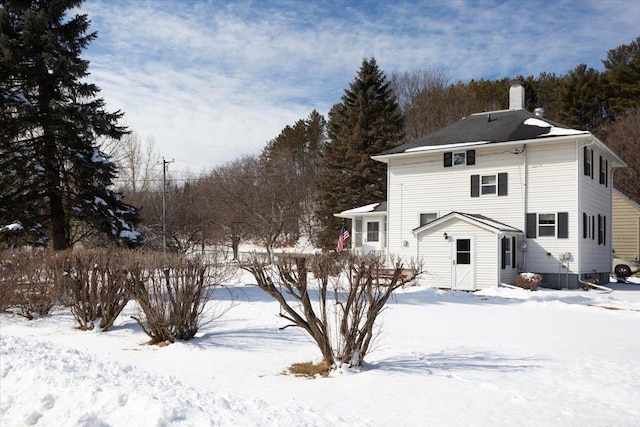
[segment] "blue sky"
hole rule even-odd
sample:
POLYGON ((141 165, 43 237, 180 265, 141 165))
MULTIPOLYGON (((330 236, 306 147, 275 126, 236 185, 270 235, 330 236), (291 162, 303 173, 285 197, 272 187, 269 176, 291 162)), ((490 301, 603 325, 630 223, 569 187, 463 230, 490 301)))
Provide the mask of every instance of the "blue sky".
POLYGON ((176 160, 173 170, 201 172, 244 155, 258 153, 267 141, 277 136, 285 126, 306 117, 314 109, 325 115, 354 78, 363 58, 374 56, 384 73, 424 70, 445 71, 452 81, 536 75, 543 71, 563 75, 582 62, 601 71, 607 51, 640 37, 640 0, 562 1, 525 0, 485 1, 344 1, 324 0, 320 1, 87 0, 79 10, 89 15, 98 37, 83 54, 90 63, 90 80, 100 86, 109 110, 124 110, 127 125, 144 139, 154 138, 158 154, 176 160))

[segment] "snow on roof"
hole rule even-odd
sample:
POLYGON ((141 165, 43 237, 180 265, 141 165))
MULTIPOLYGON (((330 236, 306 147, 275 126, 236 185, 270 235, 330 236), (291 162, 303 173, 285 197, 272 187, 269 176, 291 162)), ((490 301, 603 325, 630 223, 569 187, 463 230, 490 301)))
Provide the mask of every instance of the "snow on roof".
POLYGON ((386 214, 387 204, 385 200, 384 202, 374 203, 359 207, 343 211, 334 215, 334 216, 348 218, 356 215, 369 214, 367 213, 386 214))
POLYGON ((546 128, 550 128, 549 132, 544 134, 547 136, 552 136, 575 135, 587 133, 584 131, 573 129, 556 127, 549 123, 544 121, 537 118, 529 118, 523 122, 524 125, 541 127, 546 128))

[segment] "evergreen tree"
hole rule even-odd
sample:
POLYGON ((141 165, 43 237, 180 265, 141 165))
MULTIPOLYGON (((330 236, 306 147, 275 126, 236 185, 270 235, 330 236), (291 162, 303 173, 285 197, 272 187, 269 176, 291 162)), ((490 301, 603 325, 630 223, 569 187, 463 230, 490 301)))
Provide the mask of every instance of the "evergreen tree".
POLYGON ((640 36, 637 39, 628 45, 622 45, 609 51, 607 55, 607 59, 602 61, 605 67, 611 92, 612 97, 611 101, 613 113, 616 117, 625 114, 629 109, 640 106, 640 36))
POLYGON ((386 198, 386 165, 371 159, 371 155, 376 155, 397 145, 403 138, 403 117, 396 98, 385 75, 378 67, 375 58, 364 59, 356 77, 342 97, 342 102, 334 106, 329 114, 328 131, 329 140, 324 144, 321 163, 321 171, 317 181, 319 194, 317 216, 322 228, 319 235, 319 244, 328 249, 334 246, 339 232, 340 222, 333 214, 346 209, 375 202, 383 202, 386 198))
POLYGON ((298 207, 295 220, 287 224, 284 234, 292 240, 298 240, 303 230, 306 235, 313 235, 315 226, 313 219, 315 200, 315 181, 317 174, 320 152, 326 133, 326 122, 323 116, 314 110, 307 119, 299 120, 292 126, 287 125, 277 137, 268 142, 261 155, 262 167, 273 169, 273 173, 278 175, 278 179, 283 178, 282 174, 290 173, 295 181, 295 188, 289 188, 289 192, 296 192, 298 199, 298 207))
POLYGON ((562 109, 560 115, 563 124, 579 129, 591 132, 600 137, 604 133, 608 119, 608 107, 604 81, 602 74, 593 68, 589 68, 584 64, 580 64, 565 76, 561 92, 561 103, 562 109))
POLYGON ((116 124, 123 114, 105 112, 103 99, 96 98, 100 88, 84 80, 88 75, 88 61, 80 59, 80 53, 96 36, 95 32, 87 33, 90 23, 86 15, 67 16, 67 11, 78 7, 82 0, 4 0, 0 5, 0 160, 0 224, 21 223, 32 244, 47 244, 52 241, 54 250, 68 249, 78 238, 97 231, 127 244, 138 244, 142 236, 131 227, 138 219, 137 209, 122 202, 122 196, 110 189, 117 170, 107 155, 101 152, 95 141, 98 136, 103 135, 118 139, 127 131, 116 124))

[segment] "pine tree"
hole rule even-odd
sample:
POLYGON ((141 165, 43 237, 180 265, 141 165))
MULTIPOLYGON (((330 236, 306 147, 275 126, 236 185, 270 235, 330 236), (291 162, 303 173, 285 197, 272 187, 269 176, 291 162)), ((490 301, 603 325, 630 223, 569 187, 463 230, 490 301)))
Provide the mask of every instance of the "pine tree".
POLYGON ((580 64, 565 76, 561 91, 561 103, 562 109, 560 115, 563 124, 579 129, 589 131, 601 137, 606 128, 609 110, 606 93, 606 87, 602 74, 593 68, 589 68, 584 64, 580 64))
POLYGON ((0 161, 0 225, 20 222, 31 244, 52 244, 55 251, 68 248, 81 237, 99 232, 127 244, 139 244, 141 237, 131 226, 139 219, 137 209, 122 202, 122 196, 110 189, 117 172, 109 157, 100 151, 96 141, 98 136, 105 135, 117 139, 126 133, 126 129, 116 124, 123 114, 119 112, 110 113, 105 110, 103 100, 95 97, 100 90, 96 85, 86 82, 88 61, 81 59, 80 53, 96 36, 95 32, 87 33, 90 23, 86 15, 67 16, 67 11, 78 7, 83 0, 4 0, 0 6, 0 161))
POLYGON ((319 221, 323 226, 319 236, 319 244, 326 248, 334 247, 339 232, 340 221, 332 215, 340 211, 358 206, 376 202, 383 202, 386 198, 386 165, 370 158, 395 146, 403 139, 403 117, 396 98, 383 72, 378 68, 375 58, 364 59, 356 77, 344 94, 341 103, 334 106, 329 114, 328 131, 329 140, 324 144, 318 187, 319 195, 317 216, 319 221))
POLYGON ((609 85, 611 90, 612 99, 611 101, 613 113, 617 116, 623 115, 629 110, 640 105, 640 37, 628 45, 622 45, 609 51, 607 55, 607 59, 602 61, 605 67, 609 85))

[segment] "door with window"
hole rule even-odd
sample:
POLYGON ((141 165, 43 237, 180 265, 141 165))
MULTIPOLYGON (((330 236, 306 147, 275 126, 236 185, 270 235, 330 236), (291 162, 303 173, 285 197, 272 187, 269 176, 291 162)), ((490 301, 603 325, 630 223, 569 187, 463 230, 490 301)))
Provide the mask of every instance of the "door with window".
POLYGON ((469 237, 453 238, 452 245, 453 273, 452 276, 452 289, 461 290, 475 290, 474 252, 473 249, 473 239, 469 237))
POLYGON ((363 250, 364 254, 374 251, 380 251, 382 247, 382 232, 381 221, 378 219, 374 220, 372 219, 368 219, 364 221, 364 233, 363 250))

